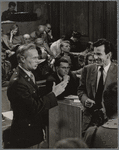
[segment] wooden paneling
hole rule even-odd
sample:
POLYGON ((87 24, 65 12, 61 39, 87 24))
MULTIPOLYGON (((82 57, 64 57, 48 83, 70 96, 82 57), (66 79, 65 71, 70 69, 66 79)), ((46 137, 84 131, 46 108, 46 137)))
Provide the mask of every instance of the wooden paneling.
POLYGON ((84 35, 88 36, 88 2, 61 2, 61 8, 60 10, 62 15, 60 17, 60 33, 61 35, 65 33, 69 33, 71 34, 73 30, 76 31, 80 32, 83 36, 84 35))
POLYGON ((61 100, 63 101, 58 101, 58 106, 55 107, 49 110, 49 148, 53 148, 56 142, 59 140, 70 137, 80 137, 81 139, 82 122, 82 110, 83 108, 81 103, 76 103, 72 100, 61 100))
POLYGON ((24 11, 26 10, 33 11, 31 10, 37 6, 40 7, 42 5, 45 11, 42 11, 43 15, 43 16, 42 20, 41 18, 39 19, 41 24, 45 22, 45 21, 49 21, 51 23, 52 27, 53 34, 55 38, 56 39, 60 39, 61 35, 66 34, 70 36, 73 30, 78 31, 82 33, 81 43, 86 46, 86 44, 89 40, 94 42, 95 41, 100 38, 105 38, 109 40, 114 44, 116 45, 117 41, 117 2, 115 1, 74 1, 76 2, 70 1, 56 1, 58 2, 53 1, 45 2, 28 2, 29 3, 23 2, 17 2, 21 4, 19 5, 18 6, 18 10, 24 11), (31 3, 34 5, 32 6, 31 7, 31 3))
POLYGON ((117 2, 106 2, 105 6, 106 20, 106 39, 108 39, 109 41, 113 41, 112 42, 116 47, 117 41, 117 2))
POLYGON ((93 30, 92 28, 93 34, 93 41, 97 40, 98 39, 103 37, 103 22, 104 24, 103 19, 103 2, 93 2, 93 20, 92 25, 93 23, 93 30))

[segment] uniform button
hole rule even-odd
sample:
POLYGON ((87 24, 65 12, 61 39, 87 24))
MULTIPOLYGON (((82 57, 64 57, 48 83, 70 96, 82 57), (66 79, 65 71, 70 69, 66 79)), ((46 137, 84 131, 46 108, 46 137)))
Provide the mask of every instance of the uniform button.
POLYGON ((31 126, 31 124, 28 124, 28 126, 31 126))
POLYGON ((35 91, 32 92, 35 93, 35 91))

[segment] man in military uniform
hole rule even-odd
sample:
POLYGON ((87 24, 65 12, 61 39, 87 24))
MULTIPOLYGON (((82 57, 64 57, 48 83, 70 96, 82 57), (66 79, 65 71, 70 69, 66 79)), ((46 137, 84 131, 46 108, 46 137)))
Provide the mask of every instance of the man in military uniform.
POLYGON ((9 101, 10 101, 13 112, 13 119, 12 123, 11 128, 10 142, 11 146, 10 148, 28 148, 34 145, 38 145, 39 143, 43 141, 43 127, 44 121, 43 114, 51 108, 57 105, 57 99, 56 97, 64 91, 66 86, 68 82, 67 80, 63 81, 59 84, 55 86, 55 84, 53 85, 52 92, 51 92, 43 97, 40 96, 40 92, 36 84, 35 83, 35 79, 33 73, 32 75, 32 70, 34 70, 37 68, 39 61, 38 57, 38 53, 34 44, 29 44, 27 45, 21 45, 18 50, 17 53, 17 57, 19 64, 10 81, 7 93, 9 101))

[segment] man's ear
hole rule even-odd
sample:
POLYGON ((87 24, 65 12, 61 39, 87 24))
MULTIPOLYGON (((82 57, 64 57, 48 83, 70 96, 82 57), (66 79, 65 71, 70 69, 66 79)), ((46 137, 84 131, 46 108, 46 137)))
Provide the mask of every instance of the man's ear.
POLYGON ((23 56, 20 57, 22 63, 26 62, 25 61, 25 57, 23 56))
POLYGON ((112 53, 110 51, 107 55, 108 60, 110 58, 111 60, 112 56, 112 53))

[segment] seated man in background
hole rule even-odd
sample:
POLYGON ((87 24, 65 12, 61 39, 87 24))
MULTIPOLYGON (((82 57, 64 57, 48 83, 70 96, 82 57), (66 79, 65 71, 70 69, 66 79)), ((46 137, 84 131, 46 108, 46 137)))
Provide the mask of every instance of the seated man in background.
POLYGON ((45 29, 45 33, 46 31, 48 45, 50 46, 54 40, 53 37, 51 28, 51 24, 47 23, 46 22, 45 29))
POLYGON ((32 72, 32 70, 36 69, 39 63, 39 59, 38 53, 34 44, 30 44, 26 45, 27 44, 20 46, 17 52, 17 58, 19 63, 18 66, 12 76, 8 87, 7 94, 9 100, 11 104, 11 107, 13 111, 13 119, 11 127, 10 138, 10 148, 28 148, 33 146, 34 145, 38 145, 35 148, 39 145, 38 144, 44 140, 43 137, 44 121, 43 114, 49 110, 51 108, 57 105, 57 99, 56 97, 61 94, 64 90, 67 84, 67 81, 64 81, 59 84, 55 86, 56 85, 53 86, 51 92, 46 95, 42 97, 39 90, 37 85, 36 84, 34 76, 32 72))
MULTIPOLYGON (((43 39, 41 38, 37 38, 35 41, 36 48, 37 47, 39 47, 41 51, 41 57, 42 59, 46 59, 48 57, 48 53, 47 46, 45 44, 43 39)), ((50 56, 50 55, 49 54, 49 56, 50 56)))
POLYGON ((70 69, 70 65, 66 58, 61 58, 63 57, 59 58, 60 59, 56 61, 55 64, 56 72, 49 76, 46 81, 46 90, 48 93, 52 91, 53 82, 57 83, 56 84, 56 85, 63 81, 67 81, 68 83, 66 87, 64 92, 57 97, 58 99, 62 99, 66 96, 71 95, 76 95, 77 93, 77 89, 79 82, 79 81, 75 74, 71 73, 70 69))
POLYGON ((54 56, 52 52, 49 47, 47 39, 47 35, 45 31, 45 26, 43 25, 39 25, 38 28, 38 30, 33 32, 30 34, 32 41, 34 41, 38 38, 42 38, 44 42, 44 45, 47 50, 47 51, 52 58, 54 58, 54 56))
POLYGON ((28 34, 24 34, 23 36, 24 44, 28 44, 32 42, 31 39, 30 35, 28 34))
POLYGON ((113 82, 115 83, 110 84, 107 88, 104 93, 104 105, 106 110, 106 114, 108 118, 108 121, 101 126, 97 128, 96 126, 88 128, 88 130, 86 132, 84 139, 87 144, 89 147, 90 148, 118 148, 118 121, 117 106, 118 108, 117 100, 118 102, 117 92, 118 88, 117 87, 117 82, 113 82))

